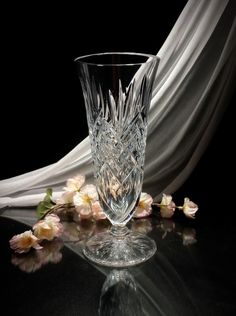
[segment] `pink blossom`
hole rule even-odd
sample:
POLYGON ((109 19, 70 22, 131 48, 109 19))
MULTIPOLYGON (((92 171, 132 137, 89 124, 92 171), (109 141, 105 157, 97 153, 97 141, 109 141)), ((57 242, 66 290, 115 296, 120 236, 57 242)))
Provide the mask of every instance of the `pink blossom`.
POLYGON ((61 196, 61 197, 56 200, 56 204, 66 204, 73 203, 73 198, 76 192, 74 191, 65 191, 61 196))
POLYGON ((66 204, 73 203, 73 199, 75 194, 80 191, 85 181, 85 177, 82 175, 78 175, 74 177, 67 180, 66 187, 62 188, 65 190, 61 197, 57 199, 56 204, 66 204))
POLYGON ((92 184, 88 184, 88 185, 83 186, 80 191, 84 196, 86 198, 91 202, 94 202, 98 200, 98 194, 96 188, 96 186, 92 184))
POLYGON ((92 204, 92 209, 93 217, 95 220, 99 220, 106 219, 106 217, 105 213, 104 213, 102 208, 99 202, 97 201, 92 204))
POLYGON ((162 218, 171 218, 173 215, 175 211, 175 204, 172 200, 172 196, 171 195, 167 195, 163 193, 162 202, 161 200, 160 207, 160 213, 162 218))
POLYGON ((153 200, 151 196, 149 194, 145 193, 141 193, 140 199, 138 205, 135 210, 133 218, 140 218, 149 216, 152 212, 152 206, 153 200))
POLYGON ((74 177, 67 180, 66 187, 64 187, 65 192, 66 191, 70 191, 74 192, 79 191, 85 182, 85 177, 82 175, 78 175, 74 177))
POLYGON ((9 242, 10 242, 10 246, 15 252, 20 253, 24 253, 28 252, 31 248, 37 249, 41 249, 42 247, 38 244, 39 240, 36 236, 35 237, 30 229, 29 231, 25 231, 24 233, 13 236, 9 242))
POLYGON ((189 198, 185 198, 184 200, 183 211, 186 216, 192 219, 196 218, 195 217, 195 213, 196 213, 198 209, 198 205, 191 201, 190 200, 189 198))
POLYGON ((98 200, 98 196, 95 185, 86 185, 78 192, 74 195, 73 200, 75 207, 76 212, 79 214, 80 219, 88 219, 92 218, 93 214, 92 208, 92 204, 98 200))
POLYGON ((60 222, 60 218, 56 215, 54 214, 50 214, 45 217, 45 219, 40 221, 33 226, 34 233, 36 237, 37 237, 41 240, 45 239, 47 240, 51 240, 55 238, 55 237, 59 237, 62 234, 63 230, 63 226, 60 222))
POLYGON ((77 206, 76 209, 77 214, 78 213, 80 221, 81 220, 87 220, 92 219, 92 217, 93 215, 91 206, 77 206))

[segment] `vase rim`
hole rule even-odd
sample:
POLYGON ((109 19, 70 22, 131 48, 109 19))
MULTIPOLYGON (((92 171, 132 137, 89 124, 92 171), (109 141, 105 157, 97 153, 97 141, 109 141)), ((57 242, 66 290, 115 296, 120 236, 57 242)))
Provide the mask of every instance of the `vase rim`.
POLYGON ((150 54, 145 53, 127 52, 104 52, 102 53, 96 53, 84 55, 78 57, 74 59, 74 62, 80 62, 78 63, 94 66, 99 66, 103 67, 108 66, 130 66, 143 65, 148 63, 152 63, 154 61, 158 62, 161 60, 158 56, 150 54), (119 63, 114 62, 104 63, 105 62, 98 63, 100 62, 91 62, 86 60, 89 59, 93 57, 102 57, 107 56, 109 55, 113 55, 128 56, 133 57, 131 56, 141 57, 145 57, 148 59, 144 61, 134 62, 123 63, 117 62, 119 63))

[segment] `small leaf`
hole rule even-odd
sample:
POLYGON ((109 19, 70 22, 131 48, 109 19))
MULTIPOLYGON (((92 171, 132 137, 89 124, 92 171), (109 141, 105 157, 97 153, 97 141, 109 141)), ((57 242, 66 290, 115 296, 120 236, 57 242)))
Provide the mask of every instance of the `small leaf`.
POLYGON ((46 190, 46 194, 43 200, 44 201, 39 202, 36 212, 37 212, 37 216, 39 219, 43 217, 55 204, 52 200, 52 194, 53 192, 51 188, 49 188, 46 190))
POLYGON ((52 189, 50 188, 49 187, 46 191, 46 196, 44 197, 44 201, 48 203, 51 203, 52 201, 52 189))
POLYGON ((52 191, 53 193, 52 188, 47 188, 46 191, 46 195, 50 195, 48 196, 52 197, 52 191))
POLYGON ((37 212, 37 217, 40 218, 41 218, 48 209, 49 208, 45 207, 44 201, 40 201, 42 202, 38 202, 40 203, 38 204, 36 212, 37 212))

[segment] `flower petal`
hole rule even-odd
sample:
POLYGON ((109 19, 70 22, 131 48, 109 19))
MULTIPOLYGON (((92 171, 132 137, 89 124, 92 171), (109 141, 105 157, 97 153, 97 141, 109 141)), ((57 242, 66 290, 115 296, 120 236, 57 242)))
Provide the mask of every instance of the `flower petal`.
POLYGON ((140 207, 136 207, 133 217, 134 218, 139 218, 148 217, 152 212, 150 208, 150 210, 146 210, 146 209, 140 207))
POLYGON ((13 236, 9 242, 10 244, 10 246, 15 252, 20 253, 25 253, 29 251, 32 247, 36 249, 40 249, 42 248, 38 243, 39 239, 35 236, 33 234, 31 230, 27 231, 24 232, 24 233, 13 236))
POLYGON ((172 202, 172 196, 170 195, 168 195, 164 193, 163 194, 162 200, 160 204, 167 206, 168 205, 172 202))
POLYGON ((44 239, 48 240, 52 240, 56 237, 58 237, 62 234, 63 230, 63 226, 60 222, 60 220, 58 216, 54 214, 50 214, 45 217, 45 219, 40 221, 33 226, 33 228, 35 236, 41 240, 45 240, 44 239))
POLYGON ((92 184, 88 184, 81 188, 80 192, 85 195, 88 196, 92 203, 93 202, 94 202, 98 200, 98 194, 96 188, 96 186, 92 184))
POLYGON ((68 191, 64 192, 61 196, 61 197, 56 200, 56 204, 64 204, 73 203, 73 198, 75 194, 75 191, 68 191))
POLYGON ((133 217, 136 218, 140 218, 149 216, 152 212, 152 206, 153 200, 151 196, 149 194, 145 193, 142 192, 140 198, 138 205, 135 210, 133 217))
POLYGON ((183 211, 186 217, 187 216, 189 218, 194 219, 195 217, 195 215, 198 210, 198 205, 193 202, 188 198, 185 198, 184 200, 183 211))
POLYGON ((82 175, 78 175, 74 177, 67 180, 66 187, 64 189, 67 191, 73 191, 75 192, 80 190, 83 185, 85 181, 85 177, 82 175))
POLYGON ((172 200, 169 205, 160 205, 160 213, 162 218, 171 218, 174 214, 176 205, 175 204, 172 200))

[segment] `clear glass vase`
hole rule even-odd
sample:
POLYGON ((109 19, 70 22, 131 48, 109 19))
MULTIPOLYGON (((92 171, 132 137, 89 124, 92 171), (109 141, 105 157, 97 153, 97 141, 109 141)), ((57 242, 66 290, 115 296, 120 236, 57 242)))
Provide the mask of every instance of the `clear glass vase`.
POLYGON ((140 196, 142 188, 147 130, 147 115, 150 104, 153 83, 158 65, 159 60, 156 56, 134 53, 103 53, 79 57, 75 60, 77 65, 85 101, 94 169, 95 180, 100 202, 104 212, 112 225, 110 232, 96 235, 88 241, 84 250, 85 256, 94 262, 107 266, 122 267, 133 265, 143 262, 150 258, 156 251, 156 246, 153 240, 144 235, 131 233, 126 226, 127 222, 131 219, 140 196))

